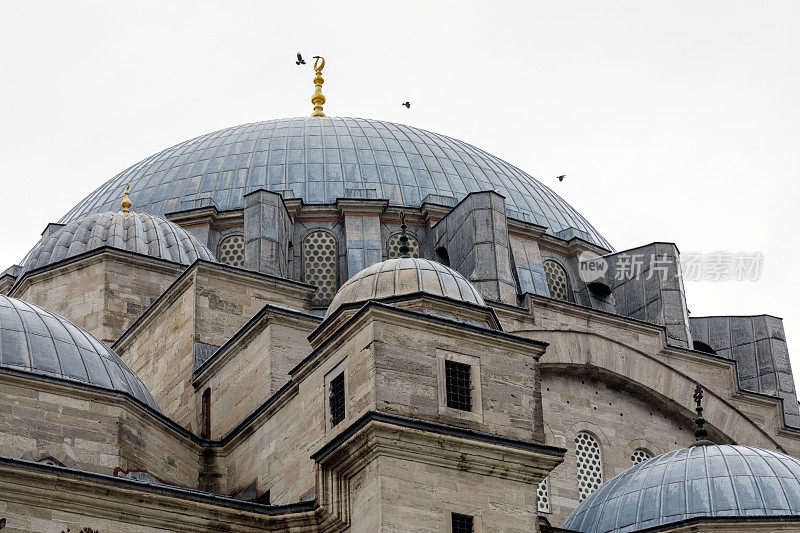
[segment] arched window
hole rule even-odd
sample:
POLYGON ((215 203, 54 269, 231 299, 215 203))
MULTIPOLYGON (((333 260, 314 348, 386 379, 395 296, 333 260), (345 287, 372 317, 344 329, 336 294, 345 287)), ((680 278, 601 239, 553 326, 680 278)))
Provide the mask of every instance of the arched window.
POLYGON ((312 303, 317 306, 328 305, 335 294, 337 288, 336 281, 336 240, 330 233, 319 230, 309 233, 303 243, 303 263, 304 281, 317 287, 312 303))
POLYGON ((602 461, 600 444, 595 436, 587 432, 579 432, 575 438, 579 500, 582 501, 598 488, 602 481, 602 461))
POLYGON ((557 299, 564 301, 570 301, 570 290, 566 270, 559 264, 555 261, 546 259, 543 263, 546 279, 551 297, 557 299))
POLYGON ((218 248, 218 259, 221 263, 237 267, 244 267, 244 237, 240 235, 234 235, 224 239, 220 244, 218 248))
POLYGON ((201 407, 201 437, 206 438, 210 438, 211 432, 211 392, 209 387, 203 393, 201 407))
MULTIPOLYGON (((400 258, 400 238, 401 234, 397 233, 389 237, 387 241, 387 253, 388 259, 400 258)), ((413 258, 420 258, 420 249, 419 242, 413 235, 407 235, 408 239, 409 255, 413 258)))
POLYGON ((537 505, 539 513, 550 513, 549 496, 549 476, 543 479, 538 485, 537 490, 537 505))
POLYGON ((449 255, 445 247, 440 247, 435 250, 435 260, 440 263, 446 266, 450 266, 449 255))
POLYGON ((648 450, 644 448, 637 448, 632 452, 631 459, 632 464, 635 465, 643 462, 653 457, 653 453, 648 450))

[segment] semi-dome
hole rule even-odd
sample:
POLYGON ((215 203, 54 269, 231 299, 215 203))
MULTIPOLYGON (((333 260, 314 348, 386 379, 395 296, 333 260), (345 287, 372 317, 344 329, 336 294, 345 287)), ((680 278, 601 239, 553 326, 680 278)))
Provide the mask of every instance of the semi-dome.
POLYGON ((800 516, 800 460, 780 453, 757 448, 735 445, 709 445, 686 448, 655 457, 632 467, 602 485, 581 503, 568 517, 562 527, 570 530, 588 533, 634 531, 697 517, 800 516))
POLYGON ((211 251, 187 231, 175 224, 156 216, 139 212, 125 213, 118 211, 90 214, 68 223, 38 243, 25 259, 23 265, 26 271, 37 269, 92 250, 107 246, 138 253, 187 265, 199 258, 216 262, 211 251))
POLYGON ((330 317, 341 305, 422 292, 429 294, 446 297, 485 307, 485 302, 474 286, 458 272, 446 266, 431 260, 415 258, 397 258, 377 263, 359 272, 344 283, 334 297, 325 315, 330 317))
POLYGON ((0 367, 49 376, 71 381, 92 384, 106 389, 124 392, 159 412, 159 407, 143 383, 119 356, 88 332, 64 318, 37 306, 0 294, 0 367))
POLYGON ((508 217, 545 226, 549 233, 567 239, 576 236, 609 249, 610 245, 579 213, 554 192, 520 169, 482 150, 458 140, 405 125, 366 119, 309 117, 266 121, 228 128, 183 142, 147 158, 117 175, 88 196, 61 218, 64 223, 92 214, 115 209, 126 185, 130 184, 133 203, 138 210, 160 216, 169 212, 199 207, 202 199, 211 199, 220 210, 243 208, 243 194, 262 188, 312 204, 330 204, 341 198, 387 198, 391 205, 417 207, 428 197, 432 203, 455 203, 471 192, 494 190, 505 196, 508 217))

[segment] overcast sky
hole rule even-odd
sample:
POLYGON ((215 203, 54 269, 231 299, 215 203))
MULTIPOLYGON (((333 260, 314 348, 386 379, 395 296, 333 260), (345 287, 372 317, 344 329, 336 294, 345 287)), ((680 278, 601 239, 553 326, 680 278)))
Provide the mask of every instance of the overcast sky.
POLYGON ((326 56, 326 114, 396 121, 452 136, 492 152, 535 176, 570 202, 619 250, 657 241, 675 242, 682 252, 762 252, 763 276, 756 282, 687 282, 687 297, 692 316, 770 313, 784 318, 795 374, 800 378, 800 292, 796 278, 800 258, 796 234, 800 220, 800 71, 800 2, 673 1, 421 2, 166 2, 0 1, 0 271, 20 260, 46 226, 109 178, 148 155, 200 134, 241 123, 310 114, 312 70, 294 65, 294 53, 326 56), (399 104, 410 99, 410 111, 399 104))

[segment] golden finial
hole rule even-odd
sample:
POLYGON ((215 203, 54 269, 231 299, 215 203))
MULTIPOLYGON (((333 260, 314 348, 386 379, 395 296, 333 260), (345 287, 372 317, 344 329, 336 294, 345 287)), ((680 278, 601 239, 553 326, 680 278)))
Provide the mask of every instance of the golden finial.
POLYGON ((323 112, 323 105, 326 101, 325 97, 322 93, 322 84, 324 83, 324 79, 322 76, 322 71, 325 65, 325 60, 320 56, 313 56, 316 60, 314 64, 315 76, 314 80, 315 87, 315 91, 311 99, 312 104, 314 104, 313 112, 310 116, 315 117, 323 117, 327 116, 323 112))
POLYGON ((132 207, 132 203, 128 196, 129 192, 129 189, 130 185, 128 184, 125 189, 124 198, 121 203, 123 213, 128 215, 131 205, 132 207))

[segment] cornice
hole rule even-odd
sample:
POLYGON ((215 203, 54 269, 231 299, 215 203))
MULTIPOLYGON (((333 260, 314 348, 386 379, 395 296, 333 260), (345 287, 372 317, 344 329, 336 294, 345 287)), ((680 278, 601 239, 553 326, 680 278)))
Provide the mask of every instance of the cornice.
POLYGON ((565 449, 488 433, 376 411, 369 411, 311 456, 323 469, 348 471, 357 470, 376 457, 382 455, 464 471, 527 483, 538 483, 563 461, 565 449), (503 467, 498 469, 498 463, 502 463, 503 467))

